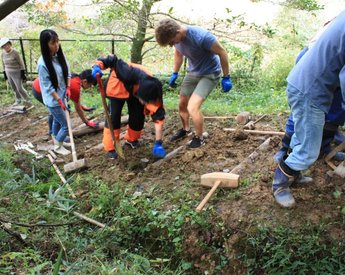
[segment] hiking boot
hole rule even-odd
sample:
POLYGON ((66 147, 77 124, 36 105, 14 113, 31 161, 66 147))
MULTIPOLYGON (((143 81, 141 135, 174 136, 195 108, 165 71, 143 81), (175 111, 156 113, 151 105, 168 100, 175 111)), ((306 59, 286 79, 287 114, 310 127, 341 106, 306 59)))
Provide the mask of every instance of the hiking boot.
POLYGON ((111 159, 116 159, 118 155, 116 151, 114 150, 110 151, 107 153, 107 156, 111 159))
POLYGON ((140 144, 138 140, 132 141, 133 142, 126 140, 125 141, 125 145, 126 145, 132 148, 132 149, 136 149, 136 148, 140 147, 140 144))
POLYGON ((170 139, 170 141, 175 141, 187 136, 188 134, 189 132, 190 134, 190 130, 188 130, 188 131, 182 128, 178 130, 170 139))
POLYGON ((190 142, 189 141, 188 147, 191 148, 197 148, 205 144, 204 138, 201 137, 201 138, 197 136, 194 136, 190 142))

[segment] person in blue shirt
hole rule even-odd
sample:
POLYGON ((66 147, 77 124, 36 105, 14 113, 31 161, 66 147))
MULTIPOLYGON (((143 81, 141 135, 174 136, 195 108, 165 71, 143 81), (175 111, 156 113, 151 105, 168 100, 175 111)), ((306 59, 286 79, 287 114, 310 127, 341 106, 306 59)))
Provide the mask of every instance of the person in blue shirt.
POLYGON ((64 141, 68 133, 68 126, 65 113, 67 109, 65 105, 65 101, 66 93, 70 95, 70 80, 71 76, 69 67, 62 50, 57 33, 49 28, 40 32, 40 40, 41 56, 38 61, 37 68, 39 76, 39 80, 42 97, 44 103, 53 117, 52 134, 54 142, 54 151, 59 154, 67 155, 71 152, 64 147, 70 145, 64 141))
MULTIPOLYGON (((345 110, 342 109, 343 97, 339 88, 335 93, 329 112, 325 116, 325 123, 323 133, 321 148, 319 158, 331 152, 331 144, 333 141, 339 143, 345 141, 345 138, 339 130, 338 127, 344 125, 345 119, 345 110)), ((290 152, 290 146, 291 138, 294 132, 294 126, 293 117, 291 113, 285 125, 285 134, 282 140, 282 146, 279 151, 275 154, 274 159, 275 162, 278 163, 284 158, 285 159, 290 152)), ((324 24, 323 28, 319 30, 315 36, 311 39, 307 46, 303 48, 297 56, 295 63, 296 65, 307 51, 313 46, 316 41, 325 30, 329 24, 333 19, 324 24)), ((342 152, 337 152, 333 158, 336 160, 341 161, 345 159, 345 154, 342 152)))
MULTIPOLYGON (((292 151, 287 158, 280 161, 275 171, 272 186, 273 194, 277 203, 283 207, 291 207, 296 203, 289 187, 301 175, 301 171, 305 170, 315 162, 318 158, 322 141, 323 131, 325 120, 325 116, 329 111, 336 91, 340 89, 344 99, 345 87, 345 11, 343 11, 330 23, 317 40, 311 49, 309 49, 294 67, 289 74, 287 80, 287 93, 288 101, 293 117, 295 133, 292 136, 290 146, 292 151)), ((342 107, 344 110, 344 103, 342 107)))
POLYGON ((161 46, 174 46, 174 65, 173 72, 170 79, 169 84, 172 88, 176 86, 176 80, 183 61, 184 55, 188 60, 188 67, 187 72, 182 83, 179 100, 179 112, 182 123, 182 128, 177 131, 169 140, 174 141, 187 136, 190 131, 189 119, 191 116, 195 130, 195 134, 188 146, 191 148, 197 148, 204 144, 203 131, 203 116, 201 110, 201 106, 205 100, 218 83, 222 73, 222 87, 224 92, 228 92, 232 87, 232 82, 229 73, 229 64, 227 52, 225 50, 213 34, 197 26, 183 26, 171 19, 163 19, 155 29, 155 35, 157 43, 161 46))

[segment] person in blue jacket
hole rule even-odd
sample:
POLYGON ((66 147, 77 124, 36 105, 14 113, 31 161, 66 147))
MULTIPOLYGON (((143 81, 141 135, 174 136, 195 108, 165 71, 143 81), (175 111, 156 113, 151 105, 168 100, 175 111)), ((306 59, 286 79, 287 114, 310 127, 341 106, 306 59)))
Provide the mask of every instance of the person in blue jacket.
MULTIPOLYGON (((272 185, 272 189, 275 200, 281 207, 291 207, 295 204, 295 200, 289 188, 293 181, 301 176, 301 171, 305 170, 315 162, 318 158, 322 141, 323 131, 325 120, 325 116, 329 111, 336 91, 340 89, 344 99, 345 87, 345 11, 343 11, 330 23, 314 44, 304 55, 291 71, 287 79, 287 93, 288 101, 293 117, 295 133, 292 136, 290 146, 292 150, 286 159, 282 159, 279 163, 275 171, 272 185)), ((342 107, 344 110, 344 103, 342 107)))
MULTIPOLYGON (((343 141, 345 141, 344 137, 339 130, 339 126, 343 126, 345 121, 345 111, 342 107, 343 102, 344 102, 340 88, 335 93, 329 112, 325 116, 325 123, 323 131, 322 142, 320 152, 320 157, 327 154, 331 152, 331 144, 333 141, 341 143, 343 141)), ((283 159, 287 157, 290 151, 290 146, 291 138, 294 133, 294 127, 293 116, 291 113, 285 125, 285 134, 282 140, 282 146, 279 151, 275 154, 274 159, 275 162, 278 163, 283 159)), ((296 64, 302 57, 312 45, 308 47, 303 48, 296 58, 296 64)), ((345 154, 342 152, 337 152, 333 158, 336 160, 341 161, 345 159, 345 154)))

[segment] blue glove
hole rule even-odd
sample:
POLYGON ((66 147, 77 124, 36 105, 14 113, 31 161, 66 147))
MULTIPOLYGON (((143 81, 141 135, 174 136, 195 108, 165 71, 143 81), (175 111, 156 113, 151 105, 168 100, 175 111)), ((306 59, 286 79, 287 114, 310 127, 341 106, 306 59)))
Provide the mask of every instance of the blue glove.
POLYGON ((222 83, 221 81, 223 91, 225 92, 229 92, 232 88, 232 81, 230 77, 230 75, 226 75, 228 76, 223 76, 222 79, 222 83))
POLYGON ((169 86, 175 88, 177 85, 175 82, 178 76, 178 72, 173 72, 170 78, 169 82, 169 86))
POLYGON ((154 157, 159 158, 164 158, 166 154, 166 152, 162 145, 162 140, 156 140, 152 152, 154 157))
POLYGON ((101 69, 98 65, 94 65, 92 68, 92 76, 95 80, 96 78, 97 73, 99 73, 101 78, 103 74, 101 69))

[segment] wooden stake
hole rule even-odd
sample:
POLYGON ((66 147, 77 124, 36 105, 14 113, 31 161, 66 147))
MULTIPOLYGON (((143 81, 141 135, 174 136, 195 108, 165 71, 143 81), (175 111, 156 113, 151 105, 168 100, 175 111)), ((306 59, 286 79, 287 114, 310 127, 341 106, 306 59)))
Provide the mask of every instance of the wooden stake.
POLYGON ((343 141, 343 142, 334 148, 325 158, 326 162, 331 160, 336 154, 336 153, 344 150, 345 148, 345 141, 343 141))
POLYGON ((86 216, 78 212, 74 211, 73 210, 73 214, 79 218, 84 220, 101 228, 104 228, 106 225, 97 221, 86 216))
POLYGON ((222 130, 227 131, 234 132, 238 131, 242 131, 250 134, 267 135, 275 135, 284 136, 285 134, 285 132, 269 131, 252 130, 244 130, 232 128, 225 128, 222 130))

